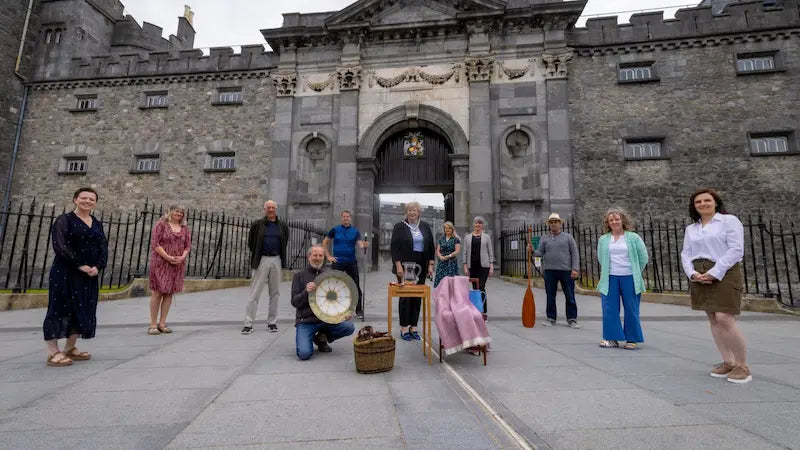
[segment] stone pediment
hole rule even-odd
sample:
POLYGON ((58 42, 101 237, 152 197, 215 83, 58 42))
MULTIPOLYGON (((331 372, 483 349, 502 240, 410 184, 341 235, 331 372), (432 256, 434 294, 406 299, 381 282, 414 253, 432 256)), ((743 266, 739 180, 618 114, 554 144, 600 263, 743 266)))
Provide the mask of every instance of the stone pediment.
POLYGON ((384 24, 400 24, 455 19, 456 15, 462 12, 501 11, 505 9, 507 0, 360 0, 355 3, 329 17, 325 22, 327 26, 368 22, 375 25, 384 24))

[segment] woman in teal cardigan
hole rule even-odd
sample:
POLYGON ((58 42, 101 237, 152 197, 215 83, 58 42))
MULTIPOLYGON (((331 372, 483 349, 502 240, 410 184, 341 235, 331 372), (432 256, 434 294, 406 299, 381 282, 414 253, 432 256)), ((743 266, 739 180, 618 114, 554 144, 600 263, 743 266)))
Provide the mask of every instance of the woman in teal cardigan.
POLYGON ((603 329, 603 339, 599 346, 605 348, 619 347, 619 341, 626 340, 625 349, 634 350, 639 348, 637 344, 644 341, 639 315, 640 295, 645 290, 642 273, 648 261, 648 254, 642 238, 632 231, 632 221, 623 209, 614 208, 606 212, 603 225, 605 234, 598 240, 598 258, 601 268, 600 280, 597 289, 602 293, 603 329), (620 322, 620 296, 624 309, 624 327, 620 322))

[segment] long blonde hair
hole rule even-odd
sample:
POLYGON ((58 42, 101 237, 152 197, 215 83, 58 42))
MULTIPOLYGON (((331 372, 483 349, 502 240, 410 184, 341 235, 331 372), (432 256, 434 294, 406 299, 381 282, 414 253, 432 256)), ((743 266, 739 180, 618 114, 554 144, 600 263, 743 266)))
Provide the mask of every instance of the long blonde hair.
POLYGON ((173 211, 178 210, 183 212, 183 216, 180 223, 181 226, 187 226, 186 209, 181 205, 177 204, 173 204, 169 206, 167 212, 160 219, 169 222, 170 216, 173 211))

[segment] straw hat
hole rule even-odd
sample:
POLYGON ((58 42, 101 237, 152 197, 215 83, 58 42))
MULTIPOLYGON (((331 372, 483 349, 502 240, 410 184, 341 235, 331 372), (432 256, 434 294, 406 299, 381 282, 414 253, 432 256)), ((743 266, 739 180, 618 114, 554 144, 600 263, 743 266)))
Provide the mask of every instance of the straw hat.
POLYGON ((563 223, 564 223, 564 219, 562 219, 558 213, 551 213, 548 218, 547 221, 548 222, 555 221, 559 221, 563 223))

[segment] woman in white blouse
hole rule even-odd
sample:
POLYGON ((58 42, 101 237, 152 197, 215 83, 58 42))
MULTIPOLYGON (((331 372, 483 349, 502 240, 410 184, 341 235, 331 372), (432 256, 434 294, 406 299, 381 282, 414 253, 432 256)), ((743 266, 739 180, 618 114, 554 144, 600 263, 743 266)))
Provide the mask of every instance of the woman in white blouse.
POLYGON ((693 223, 686 227, 681 257, 683 269, 690 281, 689 285, 692 309, 705 311, 708 317, 713 337, 723 359, 710 373, 711 377, 724 378, 733 383, 747 383, 753 379, 746 361, 746 348, 745 339, 734 316, 740 314, 743 285, 741 262, 744 251, 744 240, 743 225, 737 217, 725 213, 721 197, 712 189, 699 189, 690 196, 689 212, 693 223))

